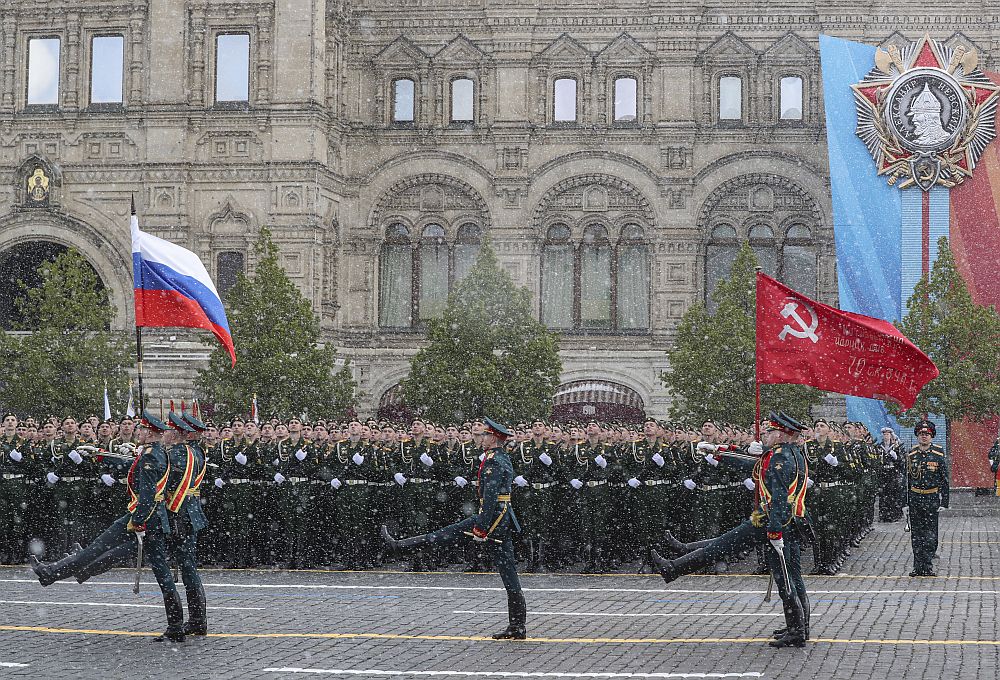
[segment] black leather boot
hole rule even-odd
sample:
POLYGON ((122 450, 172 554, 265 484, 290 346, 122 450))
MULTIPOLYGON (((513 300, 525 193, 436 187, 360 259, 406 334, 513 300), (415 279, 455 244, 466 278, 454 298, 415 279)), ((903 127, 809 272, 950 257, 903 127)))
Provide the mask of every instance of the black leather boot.
POLYGON ((540 573, 544 573, 548 571, 546 563, 546 541, 542 538, 538 538, 536 542, 536 554, 534 571, 540 573))
POLYGON ((707 556, 704 548, 700 548, 681 556, 674 560, 667 560, 660 556, 654 549, 650 550, 651 560, 665 582, 670 583, 680 576, 689 574, 712 565, 715 561, 707 556))
POLYGON ((395 539, 390 535, 386 526, 382 525, 380 531, 382 539, 392 550, 396 551, 418 547, 427 544, 427 539, 426 535, 420 535, 402 539, 395 539))
POLYGON ((509 623, 506 629, 492 635, 492 639, 505 639, 524 640, 526 637, 526 603, 522 592, 508 593, 508 611, 509 623))
POLYGON ((189 589, 185 589, 188 606, 188 620, 184 625, 183 630, 185 635, 200 636, 207 635, 207 607, 205 593, 203 587, 189 589))
POLYGON ((36 556, 32 554, 29 557, 29 565, 38 578, 40 584, 44 587, 48 586, 60 580, 74 575, 78 560, 75 555, 69 555, 55 562, 40 562, 36 556))
POLYGON ((804 638, 807 642, 810 638, 810 607, 808 597, 807 595, 803 594, 800 599, 800 604, 803 614, 803 620, 804 638))
POLYGON ((164 596, 164 604, 166 612, 167 622, 167 629, 159 636, 155 640, 159 642, 183 642, 185 638, 183 608, 179 594, 175 591, 164 596))
POLYGON ((787 628, 784 635, 768 643, 772 647, 776 648, 793 647, 801 647, 805 646, 806 636, 805 638, 803 615, 801 608, 797 600, 793 600, 789 603, 783 602, 783 607, 787 628))
POLYGON ((106 572, 116 566, 125 566, 130 564, 134 566, 136 557, 134 550, 129 553, 122 553, 116 550, 112 550, 107 552, 91 562, 83 566, 76 571, 75 576, 78 583, 82 584, 92 577, 106 572))

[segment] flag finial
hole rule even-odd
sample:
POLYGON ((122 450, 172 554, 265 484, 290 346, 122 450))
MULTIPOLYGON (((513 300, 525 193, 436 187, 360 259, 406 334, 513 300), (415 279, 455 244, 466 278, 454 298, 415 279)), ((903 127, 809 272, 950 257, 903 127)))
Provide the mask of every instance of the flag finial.
POLYGON ((131 215, 136 215, 136 211, 134 198, 134 194, 132 194, 131 197, 131 215))

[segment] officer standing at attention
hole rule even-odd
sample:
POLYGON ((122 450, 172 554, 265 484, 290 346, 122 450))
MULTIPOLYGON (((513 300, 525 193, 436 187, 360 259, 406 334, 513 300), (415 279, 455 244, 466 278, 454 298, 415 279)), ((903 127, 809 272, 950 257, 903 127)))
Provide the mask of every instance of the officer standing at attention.
POLYGON ((512 463, 502 444, 512 435, 508 428, 484 417, 484 430, 481 441, 485 454, 479 468, 478 481, 480 508, 479 514, 427 534, 397 540, 391 537, 384 524, 381 531, 384 540, 392 549, 409 549, 431 544, 442 544, 456 540, 465 534, 471 534, 475 541, 488 543, 495 566, 507 591, 509 624, 506 629, 493 635, 493 639, 526 639, 526 605, 516 568, 512 533, 521 531, 511 503, 511 485, 514 477, 512 463))
POLYGON ((914 559, 914 567, 909 576, 936 576, 931 561, 938 547, 938 512, 949 506, 949 488, 950 478, 947 458, 943 449, 932 442, 937 430, 932 421, 920 420, 913 430, 918 438, 918 444, 906 455, 907 487, 905 503, 908 507, 911 526, 911 542, 914 559))
POLYGON ((205 591, 200 576, 197 571, 197 536, 208 524, 200 499, 200 489, 207 467, 205 455, 198 440, 208 427, 200 419, 185 413, 181 418, 193 430, 187 433, 187 442, 175 446, 170 453, 171 473, 165 500, 174 531, 173 553, 180 568, 188 606, 188 620, 185 624, 184 631, 186 635, 203 636, 207 634, 207 619, 205 591))

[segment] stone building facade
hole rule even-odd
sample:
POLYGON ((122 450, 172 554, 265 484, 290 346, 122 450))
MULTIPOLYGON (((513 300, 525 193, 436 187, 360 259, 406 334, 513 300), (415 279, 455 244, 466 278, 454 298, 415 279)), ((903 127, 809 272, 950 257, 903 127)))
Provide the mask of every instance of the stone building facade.
MULTIPOLYGON (((86 254, 112 295, 121 328, 131 323, 128 206, 134 194, 143 228, 198 252, 220 284, 255 265, 248 247, 261 224, 272 228, 288 273, 320 314, 325 339, 352 360, 366 414, 389 402, 422 338, 421 320, 431 315, 487 237, 505 268, 531 292, 540 319, 561 330, 566 404, 611 401, 664 415, 670 401, 658 381, 677 322, 691 303, 705 299, 742 240, 749 238, 768 270, 831 303, 837 299, 817 35, 826 33, 873 44, 905 43, 924 33, 978 48, 990 68, 1000 3, 952 1, 923 9, 844 0, 781 2, 626 0, 564 4, 522 0, 129 0, 9 0, 0 10, 0 252, 36 240, 76 246, 86 254), (41 88, 54 46, 57 93, 41 88), (45 195, 30 192, 29 180, 40 167, 47 181, 45 195)), ((196 337, 151 333, 148 364, 152 397, 190 395, 190 378, 208 352, 196 337)))

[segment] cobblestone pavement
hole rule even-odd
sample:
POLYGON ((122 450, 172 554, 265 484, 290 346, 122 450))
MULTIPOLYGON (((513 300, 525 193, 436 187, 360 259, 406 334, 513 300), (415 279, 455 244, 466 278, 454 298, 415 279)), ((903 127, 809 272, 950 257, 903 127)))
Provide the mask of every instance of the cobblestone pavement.
POLYGON ((781 624, 779 599, 764 605, 765 577, 746 575, 749 564, 734 564, 730 573, 717 576, 688 576, 666 586, 656 575, 528 575, 523 578, 529 609, 529 642, 495 642, 487 636, 506 625, 505 597, 495 574, 205 571, 212 635, 170 647, 151 641, 165 621, 159 593, 148 570, 140 597, 131 594, 130 572, 120 569, 82 586, 72 581, 42 589, 25 568, 0 568, 0 678, 140 678, 153 677, 272 678, 344 677, 351 678, 665 678, 669 677, 978 679, 999 677, 1000 639, 996 614, 1000 588, 1000 530, 994 517, 943 517, 938 578, 910 578, 909 540, 900 523, 878 525, 837 577, 806 577, 813 608, 812 641, 805 649, 774 650, 765 645, 768 633, 781 624))

